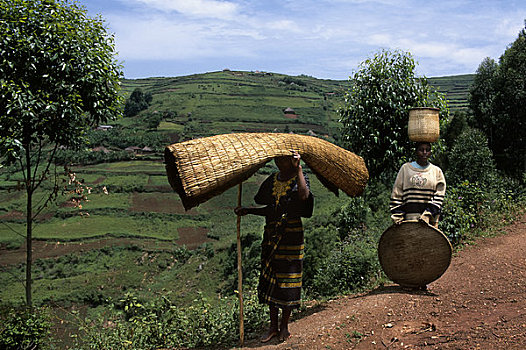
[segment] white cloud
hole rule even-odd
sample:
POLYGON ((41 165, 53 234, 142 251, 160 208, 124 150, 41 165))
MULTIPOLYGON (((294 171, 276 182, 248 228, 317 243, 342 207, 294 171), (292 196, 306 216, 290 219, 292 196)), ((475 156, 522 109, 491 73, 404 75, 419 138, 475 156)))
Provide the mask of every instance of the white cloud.
POLYGON ((153 15, 130 18, 129 16, 111 17, 112 27, 116 32, 116 46, 120 59, 129 60, 195 60, 210 59, 222 57, 241 57, 253 59, 258 48, 258 42, 268 40, 267 34, 260 30, 249 27, 244 28, 221 21, 191 21, 165 16, 153 15))
POLYGON ((285 19, 282 20, 272 21, 265 24, 265 25, 268 29, 280 31, 285 31, 290 32, 301 33, 302 31, 297 24, 293 21, 285 19))
POLYGON ((119 58, 125 61, 136 60, 149 61, 200 62, 190 74, 205 71, 219 62, 232 62, 252 69, 269 70, 277 72, 297 72, 322 77, 345 79, 357 68, 358 64, 381 48, 398 49, 411 52, 419 63, 422 73, 431 76, 474 72, 484 57, 498 58, 509 44, 517 37, 526 17, 526 2, 512 0, 510 5, 487 1, 431 0, 425 3, 417 0, 286 0, 258 1, 236 0, 125 0, 105 0, 113 3, 122 1, 121 10, 103 14, 115 34, 119 58))
POLYGON ((524 21, 526 18, 526 12, 523 12, 523 15, 515 16, 515 18, 502 18, 496 23, 495 27, 494 32, 498 37, 511 38, 516 38, 519 32, 524 26, 524 22, 521 22, 521 18, 524 21))
POLYGON ((167 12, 176 11, 184 15, 196 17, 218 18, 223 19, 230 19, 236 16, 239 9, 236 3, 226 1, 206 0, 134 0, 144 4, 152 8, 167 12))

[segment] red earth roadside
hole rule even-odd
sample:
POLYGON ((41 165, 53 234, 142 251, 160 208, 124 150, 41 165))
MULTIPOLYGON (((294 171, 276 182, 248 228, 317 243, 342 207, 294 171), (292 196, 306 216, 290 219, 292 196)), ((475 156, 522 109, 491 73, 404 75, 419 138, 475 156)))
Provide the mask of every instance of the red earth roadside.
POLYGON ((383 286, 364 294, 349 296, 326 303, 314 312, 291 323, 290 328, 293 337, 281 343, 275 338, 265 345, 256 340, 245 341, 245 348, 270 349, 503 349, 526 349, 526 214, 506 228, 506 234, 490 238, 480 238, 475 245, 468 246, 454 256, 451 265, 442 277, 429 285, 427 291, 407 291, 396 285, 383 286))

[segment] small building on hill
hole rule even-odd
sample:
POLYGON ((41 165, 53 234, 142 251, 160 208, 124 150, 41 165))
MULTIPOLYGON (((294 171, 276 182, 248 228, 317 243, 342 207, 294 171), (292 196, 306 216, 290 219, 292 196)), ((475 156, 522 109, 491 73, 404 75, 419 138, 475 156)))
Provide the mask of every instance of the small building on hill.
POLYGON ((295 111, 291 107, 287 107, 287 108, 283 110, 284 116, 285 118, 290 119, 297 119, 298 117, 298 116, 295 111))
POLYGON ((287 108, 283 110, 284 114, 292 114, 296 115, 296 112, 291 107, 287 107, 287 108))
POLYGON ((106 148, 107 147, 101 146, 99 146, 91 149, 93 150, 91 151, 96 152, 104 152, 102 153, 107 154, 111 152, 111 151, 106 148))
POLYGON ((135 146, 130 146, 124 149, 127 152, 136 154, 140 154, 142 151, 143 150, 139 147, 135 146))

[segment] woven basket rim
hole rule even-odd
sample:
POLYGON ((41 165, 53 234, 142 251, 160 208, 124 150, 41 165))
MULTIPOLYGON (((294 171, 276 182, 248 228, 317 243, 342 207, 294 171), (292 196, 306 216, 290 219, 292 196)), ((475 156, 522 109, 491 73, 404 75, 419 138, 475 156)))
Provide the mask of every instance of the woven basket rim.
POLYGON ((429 110, 440 111, 440 108, 434 107, 414 107, 410 108, 410 112, 412 110, 429 110))

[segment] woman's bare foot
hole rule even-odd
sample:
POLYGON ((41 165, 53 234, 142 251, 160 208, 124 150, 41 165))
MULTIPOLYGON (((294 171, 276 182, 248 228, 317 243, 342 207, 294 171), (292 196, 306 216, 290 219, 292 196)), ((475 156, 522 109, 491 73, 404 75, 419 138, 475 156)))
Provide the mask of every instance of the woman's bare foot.
POLYGON ((269 341, 273 338, 278 335, 278 331, 275 329, 269 329, 269 331, 264 335, 262 337, 260 341, 263 343, 265 343, 269 341))
POLYGON ((288 329, 282 329, 280 332, 279 336, 279 340, 282 341, 284 341, 290 338, 291 336, 290 331, 289 333, 288 329))

